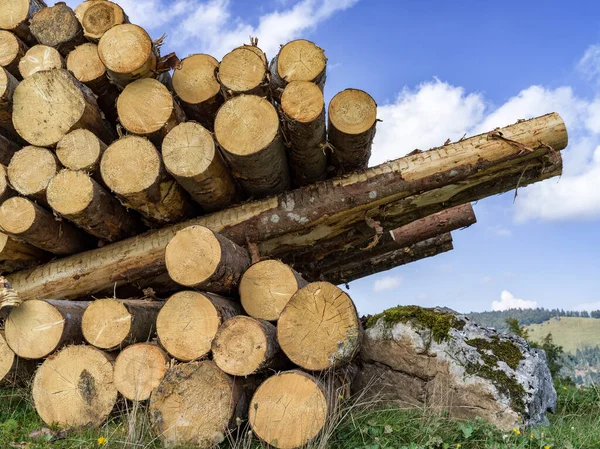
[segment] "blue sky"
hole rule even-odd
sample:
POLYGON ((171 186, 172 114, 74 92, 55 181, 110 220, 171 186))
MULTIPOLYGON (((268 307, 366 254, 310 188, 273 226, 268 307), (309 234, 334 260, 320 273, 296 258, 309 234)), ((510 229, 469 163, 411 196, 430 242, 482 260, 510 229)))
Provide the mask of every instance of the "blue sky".
POLYGON ((566 172, 560 180, 554 179, 522 190, 513 205, 513 193, 480 201, 475 207, 479 224, 454 234, 455 251, 352 283, 350 291, 361 313, 375 313, 397 304, 441 305, 465 312, 503 308, 510 305, 570 308, 600 308, 599 260, 600 232, 600 2, 530 1, 502 1, 501 8, 497 2, 424 0, 277 0, 273 1, 209 0, 118 0, 134 22, 146 27, 155 39, 166 33, 165 51, 176 50, 181 57, 205 51, 219 58, 232 48, 248 41, 248 35, 258 36, 260 45, 272 58, 279 45, 300 36, 312 40, 325 49, 330 62, 326 92, 327 99, 346 87, 368 90, 379 104, 379 117, 383 120, 375 142, 373 164, 400 157, 415 148, 428 149, 445 141, 510 124, 516 120, 555 111, 564 117, 570 132, 570 146, 563 154, 566 172))

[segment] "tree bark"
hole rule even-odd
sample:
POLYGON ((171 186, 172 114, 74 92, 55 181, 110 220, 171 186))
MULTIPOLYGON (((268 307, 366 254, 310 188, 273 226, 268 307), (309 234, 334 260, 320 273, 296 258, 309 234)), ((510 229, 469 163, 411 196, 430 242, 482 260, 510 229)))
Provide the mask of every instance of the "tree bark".
POLYGON ((70 258, 53 262, 34 270, 9 276, 10 282, 23 299, 34 297, 75 298, 120 285, 161 275, 165 272, 164 248, 178 231, 191 225, 200 225, 222 234, 239 245, 244 245, 249 241, 255 243, 262 257, 281 257, 293 263, 296 253, 308 247, 317 248, 320 243, 349 231, 359 223, 364 223, 367 210, 371 219, 378 221, 385 230, 391 230, 445 209, 477 200, 559 175, 562 171, 562 162, 557 151, 565 148, 568 141, 566 126, 558 114, 550 114, 500 129, 502 136, 483 134, 422 153, 414 154, 372 168, 363 173, 319 183, 275 197, 234 207, 224 211, 196 219, 70 258), (527 151, 503 139, 510 139, 535 150, 527 151), (76 275, 80 277, 76 285, 70 280, 76 275))
POLYGON ((176 126, 166 137, 162 143, 162 155, 166 169, 202 208, 208 213, 227 208, 241 197, 236 183, 229 171, 214 141, 213 135, 198 123, 188 122, 176 126))
POLYGON ((130 213, 112 196, 86 173, 81 171, 63 170, 54 177, 50 182, 47 189, 47 199, 50 206, 56 213, 97 238, 110 242, 121 240, 138 234, 144 229, 138 217, 130 213))
POLYGON ((285 148, 279 130, 279 117, 273 105, 266 99, 252 95, 240 95, 226 102, 219 111, 215 123, 215 136, 224 153, 224 157, 228 162, 234 176, 249 195, 257 197, 263 197, 287 190, 291 187, 291 183, 285 148), (230 131, 236 129, 235 134, 230 131))
POLYGON ((29 300, 23 302, 20 306, 12 309, 5 323, 5 334, 6 340, 11 349, 21 358, 33 360, 45 358, 62 347, 83 342, 81 327, 82 316, 89 303, 79 301, 29 300))
POLYGON ((228 99, 241 94, 252 95, 256 95, 260 97, 267 97, 269 94, 269 81, 267 63, 258 53, 244 46, 235 49, 223 57, 218 69, 218 78, 221 85, 221 90, 224 97, 228 99))
POLYGON ((100 162, 107 145, 91 132, 85 129, 77 129, 65 135, 58 143, 56 149, 56 154, 61 164, 67 169, 86 172, 99 182, 103 183, 100 173, 100 162))
POLYGON ((156 328, 160 344, 173 357, 181 361, 190 361, 202 358, 210 352, 212 342, 220 326, 227 320, 241 313, 241 307, 236 303, 223 297, 209 293, 205 293, 190 291, 183 291, 170 297, 159 313, 156 322, 156 328))
POLYGON ((118 393, 113 381, 113 357, 99 350, 89 346, 71 346, 64 349, 52 357, 47 359, 39 368, 35 376, 32 389, 35 409, 44 422, 48 425, 54 425, 64 429, 70 428, 99 427, 105 422, 116 404, 118 393))
POLYGON ((165 258, 167 270, 171 278, 179 284, 187 287, 220 294, 231 294, 236 292, 242 276, 251 264, 251 260, 247 250, 239 246, 225 237, 203 226, 192 226, 178 232, 166 247, 165 258))
POLYGON ((328 137, 332 150, 331 162, 336 169, 338 174, 343 174, 366 169, 371 155, 371 150, 376 131, 377 115, 377 105, 370 95, 363 91, 354 89, 346 89, 335 96, 329 104, 329 118, 328 137))
POLYGON ((16 132, 15 127, 13 123, 14 95, 19 83, 16 78, 12 76, 9 72, 2 68, 0 68, 0 126, 10 133, 15 134, 16 132))
POLYGON ((126 399, 133 401, 144 401, 150 398, 151 393, 159 386, 166 374, 170 359, 166 352, 162 350, 159 346, 153 343, 140 343, 129 346, 122 350, 115 361, 114 370, 114 382, 117 389, 126 399))
POLYGON ((120 300, 107 298, 109 299, 99 299, 89 304, 83 316, 81 325, 84 338, 90 344, 100 349, 108 351, 118 350, 135 343, 151 341, 155 335, 155 326, 157 314, 163 306, 163 302, 158 302, 139 300, 120 300))
POLYGON ((10 186, 7 173, 7 168, 3 165, 0 164, 0 204, 6 200, 14 196, 19 194, 10 186))
POLYGON ((105 0, 92 0, 81 4, 75 9, 75 13, 82 26, 86 38, 93 42, 98 42, 105 33, 110 29, 115 26, 129 23, 129 19, 120 6, 112 2, 105 0), (88 5, 85 3, 91 3, 88 5))
POLYGON ((51 254, 41 250, 29 244, 13 238, 3 233, 0 233, 0 273, 5 274, 33 267, 47 261, 51 258, 51 254))
POLYGON ((287 85, 281 98, 281 106, 284 134, 289 150, 289 158, 295 184, 301 186, 307 185, 325 179, 327 175, 327 155, 325 151, 326 135, 325 105, 323 94, 316 84, 306 81, 293 81, 287 85))
MULTIPOLYGON (((19 150, 21 147, 12 141, 0 134, 0 163, 4 166, 8 166, 15 152, 19 150)), ((2 114, 0 111, 0 115, 2 114)))
POLYGON ((106 149, 102 158, 100 168, 103 181, 110 190, 118 196, 126 207, 136 210, 146 218, 147 224, 151 225, 161 225, 178 222, 196 213, 196 208, 187 194, 167 173, 162 162, 160 154, 152 143, 143 137, 135 136, 127 136, 118 140, 106 149))
POLYGON ((12 32, 29 45, 35 45, 37 41, 30 31, 30 22, 34 15, 42 9, 47 7, 46 3, 42 0, 9 0, 8 2, 4 2, 0 11, 0 29, 6 30, 12 32))
POLYGON ((51 213, 26 198, 14 197, 4 202, 0 207, 0 227, 8 234, 24 240, 34 246, 56 255, 66 255, 79 253, 91 247, 94 239, 69 223, 62 221, 57 221, 51 213))
POLYGON ((60 171, 61 167, 54 153, 46 148, 27 146, 15 153, 9 165, 7 170, 9 182, 18 193, 44 205, 48 205, 46 192, 50 182, 60 171))
POLYGON ((66 68, 66 64, 62 56, 55 48, 43 45, 35 45, 29 49, 19 63, 19 71, 22 79, 27 78, 40 71, 66 68))
POLYGON ((0 386, 4 387, 25 386, 29 384, 35 371, 36 366, 35 362, 18 358, 8 345, 4 337, 4 331, 0 331, 0 386))
POLYGON ((8 31, 0 30, 0 65, 18 80, 22 79, 19 69, 19 63, 29 48, 21 39, 14 34, 8 31))
POLYGON ((83 33, 83 29, 74 12, 65 2, 59 2, 51 7, 43 8, 31 18, 30 25, 31 32, 36 39, 40 44, 55 48, 65 57, 77 46, 85 43, 86 41, 83 33))

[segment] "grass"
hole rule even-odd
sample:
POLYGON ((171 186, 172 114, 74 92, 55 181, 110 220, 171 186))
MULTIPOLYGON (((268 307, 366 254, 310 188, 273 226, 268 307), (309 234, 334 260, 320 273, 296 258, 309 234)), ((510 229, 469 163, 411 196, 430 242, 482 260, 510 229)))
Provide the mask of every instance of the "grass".
MULTIPOLYGON (((550 417, 551 423, 549 427, 501 432, 481 421, 468 422, 453 420, 443 415, 434 414, 426 410, 403 410, 395 408, 370 407, 366 404, 346 403, 340 408, 339 415, 328 424, 325 437, 310 445, 309 449, 455 449, 542 449, 548 447, 552 449, 600 449, 600 390, 593 388, 580 389, 572 386, 561 386, 557 389, 559 396, 559 406, 556 414, 550 417)), ((36 439, 30 438, 30 433, 45 428, 32 406, 29 397, 21 390, 0 390, 0 447, 21 449, 122 448, 161 448, 159 442, 152 437, 144 417, 144 410, 123 410, 100 429, 85 429, 57 435, 59 439, 53 440, 53 433, 47 433, 36 439)), ((267 448, 255 440, 248 438, 247 428, 241 427, 237 439, 234 434, 221 448, 252 449, 267 448)))
POLYGON ((527 327, 529 331, 531 341, 540 342, 548 333, 552 333, 553 337, 555 343, 563 347, 566 352, 573 354, 579 349, 586 347, 596 347, 600 341, 600 319, 581 318, 571 317, 562 317, 558 318, 553 318, 541 324, 533 324, 527 327))

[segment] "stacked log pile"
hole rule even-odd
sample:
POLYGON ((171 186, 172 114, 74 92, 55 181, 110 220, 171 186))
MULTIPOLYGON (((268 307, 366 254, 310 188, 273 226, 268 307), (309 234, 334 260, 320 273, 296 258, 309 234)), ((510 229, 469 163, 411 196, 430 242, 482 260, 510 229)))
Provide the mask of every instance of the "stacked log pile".
POLYGON ((0 339, 0 380, 23 379, 39 364, 32 384, 35 407, 45 422, 65 427, 103 424, 120 396, 131 401, 146 401, 154 430, 165 446, 192 445, 212 448, 245 419, 257 437, 277 448, 299 448, 318 436, 337 404, 339 381, 360 348, 362 328, 351 296, 336 286, 453 249, 451 232, 476 222, 471 202, 559 175, 563 169, 559 151, 567 147, 567 130, 558 114, 549 114, 367 169, 377 125, 377 104, 368 93, 351 88, 336 94, 327 107, 324 96, 327 62, 324 50, 304 39, 284 44, 270 63, 256 41, 231 50, 220 62, 206 54, 195 54, 180 61, 172 55, 161 56, 162 40, 155 41, 113 1, 88 0, 72 11, 64 2, 48 8, 42 0, 0 0, 0 268, 11 285, 0 289, 0 299, 12 298, 0 339))

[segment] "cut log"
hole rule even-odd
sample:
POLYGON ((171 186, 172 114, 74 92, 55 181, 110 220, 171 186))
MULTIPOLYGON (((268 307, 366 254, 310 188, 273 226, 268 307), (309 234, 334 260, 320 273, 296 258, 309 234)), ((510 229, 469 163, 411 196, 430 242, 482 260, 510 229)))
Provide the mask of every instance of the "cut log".
POLYGON ((55 49, 51 47, 43 45, 35 45, 29 49, 19 63, 19 70, 22 79, 28 78, 35 73, 41 71, 66 68, 66 64, 60 53, 55 49))
POLYGON ((69 223, 57 221, 51 213, 27 199, 19 197, 13 197, 3 203, 0 207, 0 227, 8 234, 26 241, 36 247, 56 255, 65 255, 74 254, 84 251, 92 246, 92 239, 86 234, 69 223))
POLYGON ((274 325, 266 321, 244 316, 237 316, 228 320, 221 326, 212 343, 212 351, 213 359, 219 368, 228 374, 235 376, 248 376, 270 370, 278 370, 284 366, 285 360, 277 341, 277 331, 274 325))
POLYGON ((0 29, 7 30, 12 32, 29 45, 34 45, 37 43, 30 31, 30 21, 36 13, 47 6, 43 0, 0 0, 0 29))
POLYGON ((12 309, 5 323, 5 335, 8 345, 19 357, 32 360, 45 358, 62 347, 83 342, 81 327, 82 316, 89 302, 78 302, 46 300, 29 300, 23 302, 20 306, 12 309))
POLYGON ((364 223, 367 210, 371 219, 379 221, 384 230, 391 230, 445 209, 477 200, 559 175, 562 171, 562 162, 558 151, 565 148, 568 142, 567 130, 559 115, 554 113, 512 125, 489 134, 483 134, 425 152, 414 154, 372 168, 362 173, 323 182, 267 199, 245 204, 89 252, 7 277, 23 299, 34 297, 75 298, 165 273, 164 257, 166 245, 180 229, 199 224, 222 234, 239 245, 244 245, 249 241, 256 244, 262 257, 282 257, 292 263, 296 253, 309 247, 318 248, 321 243, 347 232, 359 223, 364 223), (534 151, 524 150, 510 141, 516 141, 534 151), (72 283, 73 276, 79 276, 77 284, 72 283))
POLYGON ((150 398, 151 393, 159 386, 166 374, 170 359, 165 351, 162 350, 158 345, 151 343, 140 343, 129 346, 121 351, 115 362, 114 369, 114 382, 117 389, 125 398, 134 401, 144 401, 150 398))
POLYGON ((25 54, 29 48, 25 43, 14 34, 8 31, 0 30, 0 66, 4 68, 18 80, 22 79, 19 69, 19 63, 21 59, 25 54))
POLYGON ((165 171, 160 154, 149 140, 138 136, 127 136, 118 140, 106 149, 101 160, 101 173, 103 181, 110 190, 120 197, 124 205, 139 212, 152 224, 162 225, 179 221, 196 213, 192 202, 186 193, 165 171))
POLYGON ((4 387, 9 386, 18 386, 27 385, 31 380, 35 371, 36 366, 35 362, 18 358, 8 345, 4 337, 4 331, 0 331, 0 386, 4 387))
POLYGON ((220 108, 215 121, 215 135, 218 143, 224 151, 224 155, 229 164, 234 176, 250 196, 263 197, 285 191, 291 187, 291 183, 284 144, 279 131, 279 117, 274 107, 267 99, 252 95, 240 95, 229 100, 220 108), (230 132, 233 128, 237 132, 230 132))
POLYGON ((120 300, 107 298, 109 299, 98 299, 90 304, 83 315, 82 324, 83 336, 88 343, 100 349, 111 351, 119 349, 135 343, 151 341, 155 334, 155 326, 157 314, 163 306, 163 302, 157 302, 141 300, 120 300))
POLYGON ((251 260, 247 250, 239 246, 225 237, 203 226, 192 226, 179 231, 169 243, 166 248, 165 258, 167 270, 171 278, 180 285, 214 293, 229 294, 236 292, 241 278, 243 274, 251 264, 251 260))
POLYGON ((7 170, 9 181, 12 186, 17 192, 34 200, 42 204, 47 205, 46 191, 51 180, 60 171, 61 167, 54 153, 48 149, 32 146, 27 146, 15 153, 11 160, 7 170))
POLYGON ((83 33, 83 29, 74 12, 65 2, 58 2, 53 6, 42 9, 32 17, 30 24, 30 30, 33 35, 40 44, 52 47, 59 51, 65 57, 77 46, 85 43, 86 41, 83 33))
POLYGON ((14 95, 19 83, 16 78, 3 68, 0 68, 0 126, 10 133, 16 133, 15 127, 13 123, 14 95))
POLYGON ((99 1, 85 2, 92 3, 84 8, 76 8, 75 13, 79 20, 83 28, 85 37, 93 42, 98 42, 108 30, 115 26, 124 24, 129 22, 128 17, 120 6, 110 1, 103 0, 99 1))
POLYGON ((324 427, 332 410, 330 404, 329 393, 323 383, 311 375, 298 370, 294 370, 281 373, 267 379, 257 390, 250 402, 249 413, 249 424, 255 434, 262 440, 270 446, 281 449, 293 449, 306 446, 317 437, 324 427))
POLYGON ((256 95, 262 97, 267 97, 269 93, 269 81, 267 64, 261 56, 247 47, 238 47, 231 52, 224 56, 218 68, 218 78, 221 84, 221 88, 223 95, 226 99, 241 94, 256 95))
POLYGON ((137 234, 143 229, 142 224, 138 217, 130 213, 112 196, 86 173, 81 171, 67 170, 60 171, 48 184, 47 193, 47 200, 50 206, 56 213, 97 238, 111 242, 118 241, 137 234))
MULTIPOLYGON (((107 118, 113 123, 117 122, 118 116, 116 106, 117 99, 119 95, 119 91, 117 87, 111 83, 107 75, 105 66, 100 59, 97 45, 90 43, 86 43, 75 48, 67 57, 67 67, 79 81, 87 86, 98 96, 97 101, 100 108, 107 118)), ((99 0, 106 3, 106 0, 99 0)))
POLYGON ((279 53, 273 60, 270 67, 271 75, 271 93, 274 99, 279 101, 287 84, 293 81, 309 81, 315 83, 323 91, 326 79, 326 71, 327 59, 323 50, 310 41, 300 39, 289 42, 280 49, 279 53))
POLYGON ((117 102, 117 109, 120 123, 131 133, 146 137, 159 147, 167 134, 176 126, 185 120, 185 115, 165 85, 154 79, 147 78, 135 81, 128 85, 119 96, 117 102))
POLYGON ((287 265, 277 260, 266 260, 254 264, 244 273, 240 282, 239 291, 242 306, 249 315, 255 318, 270 321, 277 321, 292 295, 307 284, 300 274, 287 265))
POLYGON ((329 118, 328 137, 332 150, 331 162, 340 174, 366 169, 371 155, 371 150, 376 131, 377 115, 377 105, 371 96, 364 91, 353 89, 346 89, 335 96, 331 101, 329 107, 329 118))
POLYGON ((97 180, 103 182, 100 173, 100 162, 107 145, 91 132, 85 129, 77 129, 65 135, 58 143, 56 149, 56 154, 61 164, 68 169, 83 171, 88 173, 97 180))
POLYGON ((281 98, 281 105, 284 133, 289 149, 289 157, 295 184, 300 186, 307 185, 325 179, 327 175, 327 153, 325 152, 326 134, 325 106, 323 94, 316 84, 306 81, 293 81, 287 85, 281 98))
POLYGON ((180 66, 174 70, 172 81, 174 91, 180 101, 188 119, 196 121, 209 130, 214 131, 214 121, 218 110, 224 101, 219 82, 216 76, 216 71, 219 65, 218 61, 212 56, 204 54, 194 54, 182 60, 180 66))
POLYGON ((241 307, 236 303, 228 299, 214 294, 189 291, 184 291, 171 296, 159 313, 156 322, 157 333, 160 343, 172 357, 182 361, 192 361, 206 356, 211 351, 211 344, 220 326, 227 320, 241 313, 241 307))
POLYGON ((13 120, 15 128, 21 137, 31 144, 43 147, 54 146, 66 134, 76 129, 87 128, 107 143, 113 141, 113 134, 106 128, 93 93, 85 86, 80 83, 66 70, 52 70, 37 73, 20 83, 15 90, 14 97, 13 120))
POLYGON ((113 381, 113 373, 112 358, 101 351, 89 346, 73 346, 65 348, 42 364, 35 375, 33 385, 33 397, 35 409, 44 422, 48 425, 55 425, 61 428, 84 427, 97 427, 102 425, 112 411, 117 401, 118 393, 113 381))
POLYGON ((158 58, 158 51, 147 32, 139 26, 130 24, 116 25, 106 32, 99 41, 98 50, 100 58, 107 69, 110 78, 118 85, 125 86, 135 80, 142 78, 155 78, 158 58))
POLYGON ((0 164, 0 204, 6 200, 14 196, 19 194, 10 186, 8 178, 7 170, 5 166, 0 164))
POLYGON ((361 326, 354 303, 346 293, 334 285, 326 282, 316 282, 307 285, 294 294, 283 311, 278 321, 278 340, 283 351, 293 363, 309 371, 321 371, 342 366, 350 362, 360 348, 361 338, 361 326))
POLYGON ((0 274, 10 273, 38 265, 50 259, 52 255, 29 244, 13 238, 3 233, 0 233, 0 274))
POLYGON ((207 213, 227 208, 240 197, 236 183, 229 171, 214 141, 213 135, 198 123, 190 122, 178 125, 167 135, 162 143, 162 154, 164 163, 167 170, 190 195, 207 213))
POLYGON ((12 141, 0 134, 0 164, 7 167, 15 152, 19 150, 21 147, 12 141))

